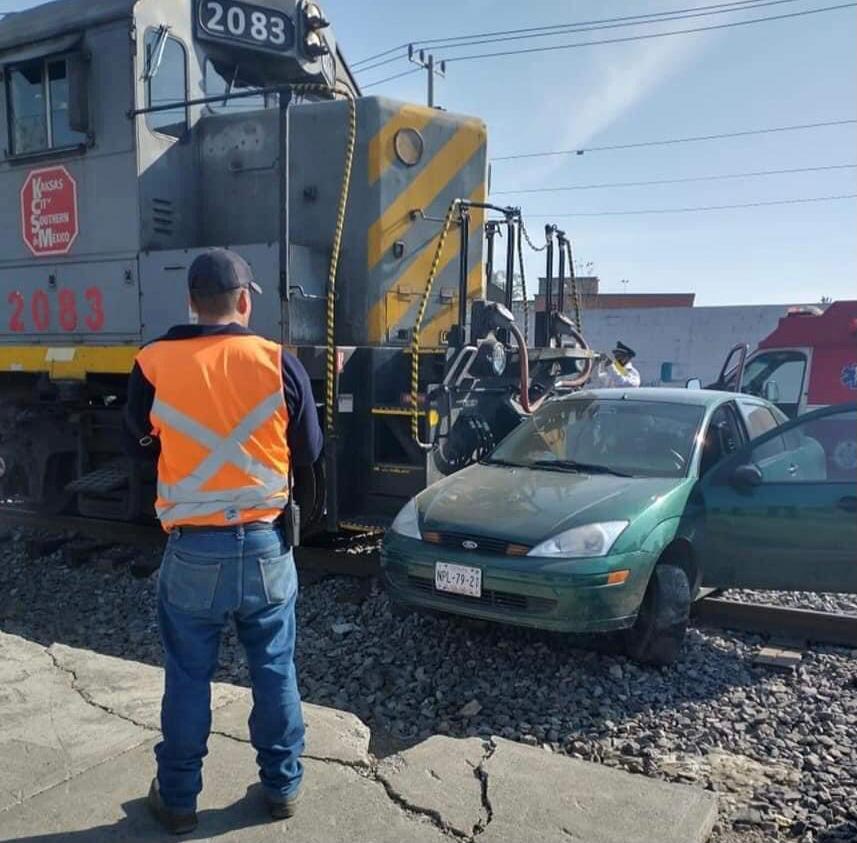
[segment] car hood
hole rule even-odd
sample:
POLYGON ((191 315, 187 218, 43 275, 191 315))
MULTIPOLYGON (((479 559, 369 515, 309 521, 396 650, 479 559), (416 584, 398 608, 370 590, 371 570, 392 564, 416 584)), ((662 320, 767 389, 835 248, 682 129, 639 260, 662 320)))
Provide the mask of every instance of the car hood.
POLYGON ((627 478, 610 475, 537 470, 486 465, 474 465, 426 489, 417 499, 421 529, 498 538, 511 542, 534 545, 564 530, 595 522, 627 520, 632 523, 636 517, 687 482, 685 478, 627 478))

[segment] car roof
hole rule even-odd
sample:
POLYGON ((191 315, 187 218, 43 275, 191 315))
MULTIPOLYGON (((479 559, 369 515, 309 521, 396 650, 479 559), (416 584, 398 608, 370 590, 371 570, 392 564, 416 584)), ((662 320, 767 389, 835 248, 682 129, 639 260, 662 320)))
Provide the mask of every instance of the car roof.
POLYGON ((602 400, 644 401, 680 404, 710 408, 726 401, 740 397, 766 405, 767 401, 751 396, 741 395, 731 392, 712 390, 664 387, 623 388, 589 389, 566 396, 559 400, 572 400, 582 398, 596 398, 602 400))

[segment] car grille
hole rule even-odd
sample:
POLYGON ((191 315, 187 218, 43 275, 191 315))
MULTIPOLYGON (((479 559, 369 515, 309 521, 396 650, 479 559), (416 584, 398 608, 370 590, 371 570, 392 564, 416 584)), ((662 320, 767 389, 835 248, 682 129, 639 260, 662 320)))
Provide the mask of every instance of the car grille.
POLYGON ((495 538, 448 532, 440 532, 426 531, 422 534, 424 540, 434 544, 462 549, 464 542, 473 542, 478 546, 475 551, 515 556, 525 556, 532 546, 508 542, 504 540, 495 538))
POLYGON ((435 588, 432 580, 411 575, 407 577, 408 586, 419 592, 431 595, 449 602, 467 605, 477 605, 539 614, 543 614, 553 610, 557 604, 557 600, 494 590, 484 590, 479 598, 439 591, 435 588))

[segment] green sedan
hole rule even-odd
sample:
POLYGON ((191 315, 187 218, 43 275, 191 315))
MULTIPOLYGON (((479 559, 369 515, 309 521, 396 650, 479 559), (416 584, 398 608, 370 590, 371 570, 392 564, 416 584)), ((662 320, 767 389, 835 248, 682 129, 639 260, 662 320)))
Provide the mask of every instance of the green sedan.
POLYGON ((757 397, 729 393, 679 389, 591 390, 547 402, 497 446, 490 457, 429 487, 403 508, 385 537, 381 553, 382 577, 394 605, 403 609, 420 608, 560 632, 585 633, 620 630, 629 656, 640 661, 665 665, 677 658, 693 601, 701 586, 857 592, 857 460, 837 446, 844 430, 854 432, 857 403, 829 407, 790 422, 775 406, 757 397))

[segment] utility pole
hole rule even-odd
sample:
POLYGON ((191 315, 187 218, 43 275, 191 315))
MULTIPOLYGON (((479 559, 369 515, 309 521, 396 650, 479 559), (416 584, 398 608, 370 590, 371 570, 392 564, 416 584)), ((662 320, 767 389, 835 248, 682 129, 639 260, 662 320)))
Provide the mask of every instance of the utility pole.
POLYGON ((408 45, 408 60, 427 72, 427 105, 432 108, 435 106, 434 87, 435 76, 445 78, 446 72, 446 65, 445 61, 435 62, 435 58, 433 54, 428 54, 423 50, 416 51, 413 44, 408 45))

